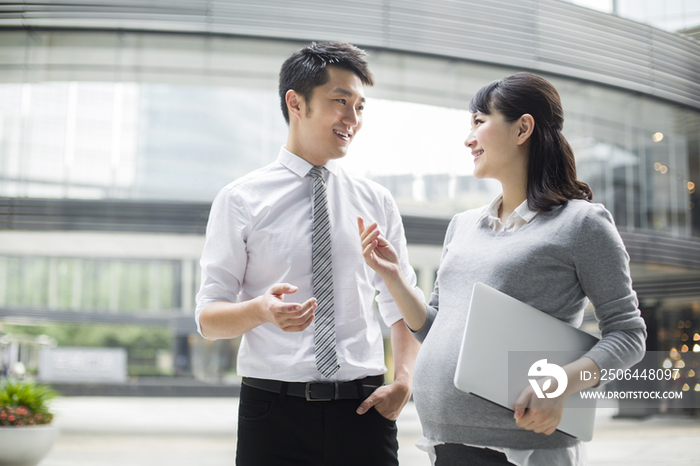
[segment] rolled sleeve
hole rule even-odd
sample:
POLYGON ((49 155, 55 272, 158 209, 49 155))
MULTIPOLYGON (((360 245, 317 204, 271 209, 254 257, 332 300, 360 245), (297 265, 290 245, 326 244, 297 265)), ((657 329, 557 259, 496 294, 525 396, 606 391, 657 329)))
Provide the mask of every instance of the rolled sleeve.
MULTIPOLYGON (((386 228, 385 238, 390 242, 397 252, 399 259, 400 268, 408 284, 413 288, 413 291, 423 302, 425 299, 423 292, 417 285, 417 278, 415 272, 409 262, 405 233, 400 214, 396 205, 389 194, 385 199, 384 209, 387 223, 386 228)), ((387 288, 383 279, 377 273, 374 280, 374 285, 378 292, 376 299, 380 313, 386 325, 390 327, 403 317, 399 309, 387 288)))
MULTIPOLYGON (((435 281, 433 290, 431 294, 430 300, 426 307, 427 312, 426 321, 422 328, 416 331, 409 329, 415 338, 422 343, 426 337, 436 318, 439 308, 439 270, 438 272, 438 276, 435 281)), ((448 226, 443 246, 441 258, 441 264, 447 252, 450 243, 454 235, 454 232, 459 214, 458 214, 453 217, 448 226)))
POLYGON ((237 302, 247 263, 246 243, 244 238, 246 221, 246 216, 240 200, 228 186, 222 190, 213 201, 206 229, 206 239, 200 262, 201 270, 201 286, 196 298, 195 322, 199 333, 206 338, 201 329, 200 316, 203 309, 209 304, 216 301, 237 302))

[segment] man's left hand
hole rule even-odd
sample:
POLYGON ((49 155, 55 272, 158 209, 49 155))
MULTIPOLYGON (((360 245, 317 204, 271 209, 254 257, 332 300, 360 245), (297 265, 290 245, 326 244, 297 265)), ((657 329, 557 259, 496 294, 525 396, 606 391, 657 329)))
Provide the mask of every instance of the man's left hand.
POLYGON ((390 420, 396 420, 403 408, 409 400, 411 395, 411 390, 409 385, 395 380, 392 384, 379 387, 366 399, 361 403, 356 412, 359 414, 363 414, 373 407, 384 417, 390 420))

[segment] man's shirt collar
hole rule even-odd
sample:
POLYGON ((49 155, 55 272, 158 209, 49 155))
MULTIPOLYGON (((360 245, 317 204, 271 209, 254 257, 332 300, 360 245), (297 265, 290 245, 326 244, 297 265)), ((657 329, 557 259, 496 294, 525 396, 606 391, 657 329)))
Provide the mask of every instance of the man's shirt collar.
MULTIPOLYGON (((300 177, 305 177, 313 167, 314 166, 299 156, 287 150, 285 146, 282 146, 278 156, 278 162, 300 177)), ((337 173, 339 168, 337 160, 330 160, 323 166, 332 174, 337 175, 337 173)))

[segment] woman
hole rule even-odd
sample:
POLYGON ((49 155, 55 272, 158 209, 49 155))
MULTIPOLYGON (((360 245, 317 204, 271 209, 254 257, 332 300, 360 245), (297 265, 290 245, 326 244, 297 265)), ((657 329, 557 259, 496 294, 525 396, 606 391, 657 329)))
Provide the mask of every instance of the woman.
POLYGON ((456 215, 449 225, 434 291, 427 306, 412 293, 397 265, 396 255, 374 223, 366 227, 363 220, 358 218, 364 258, 368 264, 382 276, 402 312, 407 325, 422 344, 414 369, 414 398, 424 431, 423 445, 437 465, 458 464, 585 465, 585 453, 580 442, 556 430, 567 396, 595 385, 595 381, 581 382, 580 371, 627 368, 640 360, 644 354, 646 331, 631 284, 628 256, 609 212, 602 205, 592 203, 591 189, 577 178, 573 151, 562 134, 563 112, 557 91, 547 80, 529 73, 519 73, 479 89, 470 104, 473 127, 465 143, 474 158, 476 178, 494 178, 502 184, 502 193, 488 206, 456 215), (514 412, 457 390, 452 383, 474 282, 482 282, 578 328, 587 302, 592 301, 603 337, 591 352, 565 367, 570 383, 551 409, 541 408, 530 386, 517 399, 514 412))

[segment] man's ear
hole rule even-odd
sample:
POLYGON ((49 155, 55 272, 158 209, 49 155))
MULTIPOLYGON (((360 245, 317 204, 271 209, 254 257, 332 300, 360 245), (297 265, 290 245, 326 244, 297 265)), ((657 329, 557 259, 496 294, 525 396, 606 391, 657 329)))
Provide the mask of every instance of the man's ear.
POLYGON ((301 119, 303 101, 303 97, 295 91, 290 89, 286 92, 285 99, 290 119, 290 122, 293 117, 299 120, 301 119))
POLYGON ((518 135, 517 144, 521 145, 528 141, 534 130, 535 125, 535 121, 533 117, 529 114, 524 114, 519 118, 518 123, 518 135))

